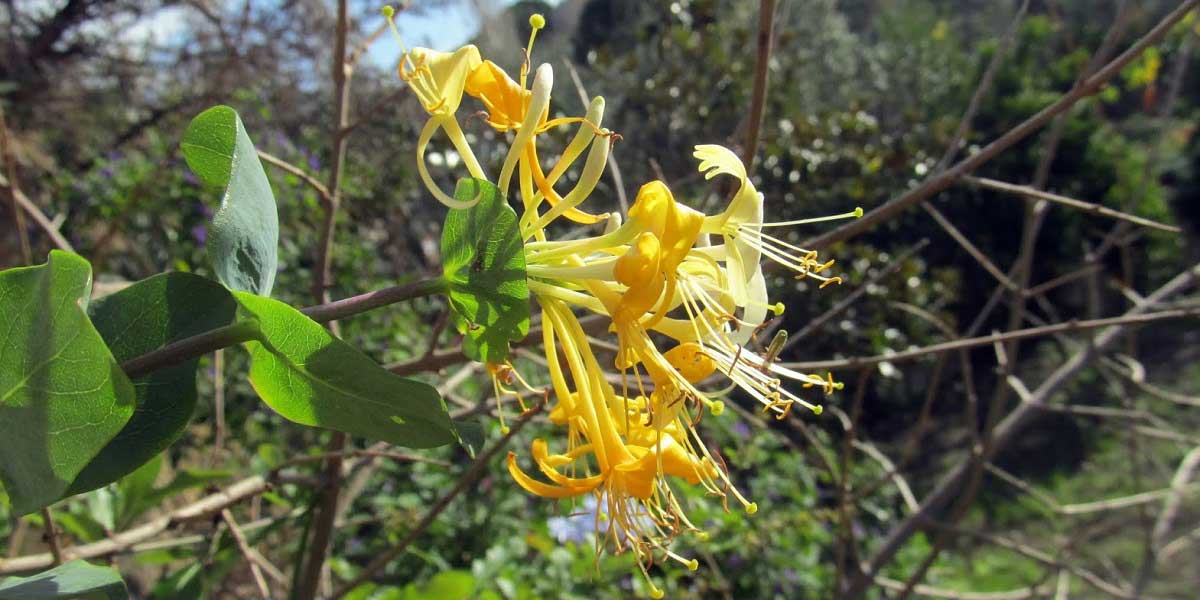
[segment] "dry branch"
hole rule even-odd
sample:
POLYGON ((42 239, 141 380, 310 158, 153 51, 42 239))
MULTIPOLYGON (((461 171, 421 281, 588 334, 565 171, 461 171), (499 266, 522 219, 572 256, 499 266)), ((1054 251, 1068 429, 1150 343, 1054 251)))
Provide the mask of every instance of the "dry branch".
MULTIPOLYGON (((1115 343, 1127 329, 1127 325, 1117 325, 1101 333, 1051 374, 1030 395, 1029 399, 1012 410, 997 426, 989 450, 982 458, 987 460, 1004 448, 1033 422, 1039 413, 1038 405, 1045 403, 1081 370, 1099 356, 1100 352, 1115 343)), ((865 573, 854 581, 848 591, 848 597, 859 597, 882 567, 890 563, 903 544, 913 535, 924 528, 929 520, 955 498, 966 481, 974 458, 968 457, 947 473, 935 488, 923 501, 919 511, 900 522, 886 535, 873 558, 864 567, 865 573)), ((1128 318, 1143 314, 1160 302, 1167 300, 1191 287, 1200 277, 1200 265, 1196 265, 1172 279, 1147 297, 1145 302, 1135 306, 1126 313, 1128 318)))
POLYGON ((928 179, 919 186, 900 195, 869 211, 861 218, 800 244, 804 247, 819 250, 867 231, 888 220, 906 208, 948 188, 961 178, 1036 131, 1081 100, 1098 92, 1106 82, 1120 73, 1122 69, 1142 54, 1146 49, 1160 41, 1172 27, 1186 16, 1200 0, 1185 0, 1130 48, 1056 101, 984 147, 978 152, 954 165, 945 171, 928 179))

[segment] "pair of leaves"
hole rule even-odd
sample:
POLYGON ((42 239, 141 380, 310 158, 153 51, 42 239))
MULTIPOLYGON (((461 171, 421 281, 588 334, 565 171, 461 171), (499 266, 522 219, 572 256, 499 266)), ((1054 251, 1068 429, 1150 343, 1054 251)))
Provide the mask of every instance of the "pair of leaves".
POLYGON ((250 324, 257 338, 247 343, 252 359, 250 381, 263 400, 288 420, 411 447, 431 447, 453 442, 457 435, 435 388, 391 374, 291 306, 245 292, 231 292, 212 281, 186 273, 168 273, 149 278, 88 305, 90 266, 80 257, 55 250, 45 265, 0 272, 0 309, 11 317, 0 329, 0 436, 0 477, 17 513, 30 513, 62 497, 95 489, 130 473, 153 458, 179 437, 194 413, 196 358, 130 381, 118 364, 197 333, 232 323, 250 324))
POLYGON ((472 207, 465 209, 451 209, 445 221, 441 242, 444 276, 449 288, 449 301, 459 319, 459 331, 465 334, 463 349, 468 357, 478 361, 501 363, 507 359, 510 342, 524 338, 529 331, 530 306, 523 244, 516 215, 493 184, 481 179, 461 179, 456 188, 455 199, 467 201, 478 200, 472 207))
POLYGON ((228 291, 212 281, 182 273, 160 274, 90 304, 91 265, 76 255, 53 250, 47 264, 0 273, 0 306, 13 315, 0 346, 0 436, 11 442, 0 447, 0 474, 17 513, 29 513, 62 497, 96 489, 123 476, 155 457, 178 437, 192 417, 196 402, 195 374, 197 358, 130 381, 118 364, 156 349, 168 343, 230 322, 237 307, 228 291))

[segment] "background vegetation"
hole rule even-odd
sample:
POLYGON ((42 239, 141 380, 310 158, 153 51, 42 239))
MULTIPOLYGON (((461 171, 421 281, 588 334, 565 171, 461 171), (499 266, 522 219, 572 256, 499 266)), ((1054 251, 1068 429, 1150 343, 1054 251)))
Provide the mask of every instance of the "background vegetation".
MULTIPOLYGON (((704 421, 740 487, 762 507, 753 519, 694 494, 690 512, 713 536, 685 550, 702 559, 699 573, 670 568, 655 573, 672 597, 770 598, 899 597, 910 579, 918 596, 969 598, 1193 596, 1200 581, 1200 518, 1191 477, 1200 460, 1200 340, 1194 291, 1152 307, 1180 314, 1128 330, 1048 396, 1014 435, 1002 439, 995 429, 1103 329, 1072 328, 936 353, 918 350, 958 339, 1119 315, 1200 260, 1200 79, 1194 54, 1199 22, 1194 14, 1172 27, 1099 90, 944 189, 866 229, 824 240, 846 283, 822 291, 780 275, 772 284, 789 308, 778 326, 793 333, 785 362, 824 361, 847 384, 824 415, 768 420, 735 393, 742 414, 704 421), (957 466, 967 475, 943 502, 912 516, 957 466), (1090 203, 1082 209, 1030 198, 1030 188, 1090 203), (989 182, 1028 186, 1019 195, 989 182)), ((0 207, 0 268, 43 259, 50 248, 67 244, 96 267, 98 293, 167 270, 203 272, 206 228, 215 200, 186 169, 177 144, 190 118, 213 103, 237 108, 259 149, 292 168, 270 169, 283 232, 275 297, 299 307, 311 303, 324 198, 301 174, 323 182, 340 169, 329 294, 336 299, 435 273, 443 210, 417 181, 413 158, 423 110, 369 47, 388 44, 376 4, 349 2, 350 81, 344 171, 338 166, 334 60, 335 7, 320 1, 11 1, 0 3, 0 97, 7 126, 5 197, 19 189, 51 224, 0 207), (184 25, 156 37, 137 34, 168 21, 184 25)), ((1073 89, 1184 3, 1171 1, 783 0, 774 11, 774 42, 754 173, 771 218, 784 219, 876 207, 928 184, 1073 89)), ((548 15, 533 58, 556 67, 556 99, 565 114, 584 113, 569 71, 608 102, 606 124, 623 136, 614 153, 622 184, 607 177, 592 204, 614 209, 642 183, 658 177, 695 207, 724 203, 698 175, 690 149, 701 142, 743 146, 756 70, 759 4, 732 0, 567 0, 491 7, 474 42, 515 69, 532 11, 548 15)), ((371 560, 417 532, 408 550, 349 593, 348 598, 596 598, 646 594, 628 556, 599 561, 569 516, 582 508, 528 497, 492 462, 427 528, 417 523, 461 478, 471 458, 458 448, 420 454, 363 455, 344 485, 322 596, 363 574, 371 560)), ((241 350, 228 350, 202 370, 200 411, 188 434, 158 460, 118 484, 58 504, 51 510, 62 546, 98 542, 241 478, 326 449, 328 433, 289 424, 257 402, 243 377, 241 350)), ((137 597, 253 597, 253 563, 281 598, 303 563, 322 486, 315 460, 309 478, 281 484, 232 510, 260 561, 248 560, 220 518, 191 521, 112 555, 137 597)), ((419 301, 343 321, 341 335, 386 365, 450 354, 459 339, 435 325, 446 311, 438 301, 419 301)), ((424 377, 439 385, 460 415, 480 414, 490 442, 501 437, 480 365, 446 359, 424 377)), ((0 537, 9 558, 46 550, 41 517, 10 518, 0 502, 0 537)), ((485 157, 500 151, 489 128, 472 123, 485 157)), ((511 443, 524 448, 542 426, 534 420, 511 443)), ((811 226, 794 239, 814 240, 833 227, 811 226)), ((415 1, 408 11, 437 11, 442 3, 415 1)), ((517 366, 535 374, 540 367, 525 354, 517 366)))

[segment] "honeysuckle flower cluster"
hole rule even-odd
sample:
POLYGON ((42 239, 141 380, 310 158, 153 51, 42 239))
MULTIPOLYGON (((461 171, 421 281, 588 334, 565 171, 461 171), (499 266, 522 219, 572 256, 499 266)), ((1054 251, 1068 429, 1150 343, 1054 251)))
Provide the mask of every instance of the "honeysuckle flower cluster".
MULTIPOLYGON (((417 143, 417 170, 432 195, 450 208, 467 208, 472 204, 443 193, 428 172, 425 155, 433 135, 443 131, 471 177, 494 182, 503 196, 520 209, 519 228, 523 238, 529 289, 541 312, 545 361, 555 401, 548 420, 566 433, 562 442, 536 438, 528 451, 535 469, 528 471, 516 453, 509 453, 506 464, 513 479, 526 491, 545 498, 594 498, 596 551, 633 552, 655 598, 663 595, 646 570, 657 561, 670 558, 694 570, 699 564, 672 551, 672 541, 683 532, 704 533, 687 518, 673 485, 699 486, 726 504, 732 499, 752 515, 758 507, 736 489, 720 456, 707 448, 696 427, 705 411, 719 416, 725 408, 719 397, 736 385, 782 419, 796 404, 819 414, 821 409, 795 392, 806 387, 829 394, 842 387, 828 375, 795 372, 773 362, 773 349, 759 354, 754 337, 769 316, 783 314, 784 305, 769 301, 761 259, 767 258, 824 287, 841 279, 826 274, 833 263, 768 232, 777 227, 860 216, 861 210, 831 217, 774 223, 764 221, 764 200, 733 151, 718 145, 696 145, 694 155, 707 178, 732 177, 738 188, 725 211, 709 216, 679 201, 661 180, 643 184, 627 214, 586 212, 583 206, 597 188, 617 134, 603 127, 604 99, 596 96, 582 117, 551 118, 552 67, 540 64, 528 83, 532 45, 545 20, 534 14, 528 44, 516 80, 470 45, 449 53, 417 48, 402 53, 398 72, 430 115, 417 143), (465 95, 481 103, 483 122, 512 140, 497 176, 492 178, 475 157, 458 118, 465 95), (578 316, 589 312, 607 317, 616 342, 615 360, 605 365, 596 354, 578 316), (539 136, 562 126, 577 130, 547 172, 539 155, 539 136), (554 240, 550 225, 564 221, 594 228, 593 236, 554 240), (560 185, 564 173, 582 161, 574 186, 560 185)), ((517 394, 516 385, 535 392, 510 363, 487 365, 498 397, 517 394)))

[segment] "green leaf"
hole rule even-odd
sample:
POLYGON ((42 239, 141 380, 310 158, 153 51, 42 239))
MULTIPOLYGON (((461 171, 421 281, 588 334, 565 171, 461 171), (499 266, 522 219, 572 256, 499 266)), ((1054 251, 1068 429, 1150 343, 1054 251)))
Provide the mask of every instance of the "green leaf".
POLYGON ((266 296, 270 294, 277 268, 278 222, 276 203, 262 164, 237 112, 228 106, 215 106, 195 117, 184 134, 181 149, 190 168, 207 184, 214 187, 224 187, 224 192, 207 237, 207 248, 212 257, 218 279, 230 288, 266 296))
POLYGON ((470 209, 451 209, 444 224, 441 246, 445 279, 449 287, 450 304, 461 319, 458 329, 465 334, 464 353, 474 360, 498 363, 507 359, 509 342, 523 339, 529 331, 530 305, 523 245, 516 214, 500 195, 498 189, 487 181, 475 179, 461 179, 454 195, 459 200, 479 199, 470 209))
POLYGON ((404 600, 465 600, 473 596, 476 585, 475 579, 470 572, 461 570, 451 570, 439 573, 422 585, 410 584, 405 588, 404 600))
MULTIPOLYGON (((228 290, 209 279, 186 273, 175 272, 156 275, 93 302, 88 311, 95 326, 118 361, 122 362, 158 349, 169 343, 229 324, 236 316, 237 305, 228 290)), ((134 381, 137 405, 132 418, 121 431, 78 476, 70 487, 68 495, 78 494, 100 487, 127 475, 163 451, 181 435, 193 416, 197 400, 196 383, 197 358, 153 372, 134 381)))
POLYGON ((199 600, 204 598, 204 581, 202 576, 204 572, 204 565, 200 560, 186 567, 159 581, 154 587, 151 593, 151 598, 158 600, 199 600))
POLYGON ((10 577, 0 581, 0 600, 46 600, 86 598, 90 599, 121 600, 128 598, 126 587, 118 572, 111 568, 96 566, 81 560, 72 560, 50 570, 28 577, 10 577))
POLYGON ((455 441, 451 422, 438 393, 432 386, 394 375, 354 348, 334 337, 323 327, 290 306, 274 300, 235 291, 244 315, 259 322, 262 339, 246 343, 251 355, 250 381, 258 395, 279 414, 297 423, 328 428, 408 447, 435 447, 455 441))
POLYGON ((91 269, 87 261, 74 254, 53 250, 46 264, 0 272, 0 369, 0 477, 18 515, 32 512, 60 498, 77 475, 128 422, 135 408, 135 390, 85 313, 91 286, 91 269))

